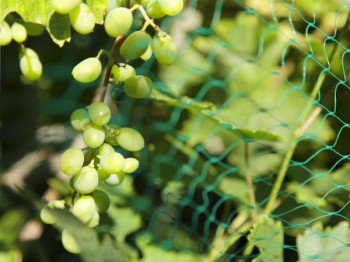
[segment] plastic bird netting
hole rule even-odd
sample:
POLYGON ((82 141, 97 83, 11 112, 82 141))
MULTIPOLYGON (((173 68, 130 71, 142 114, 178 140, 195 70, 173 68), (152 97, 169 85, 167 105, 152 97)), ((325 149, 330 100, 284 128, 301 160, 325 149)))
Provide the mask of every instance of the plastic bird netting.
MULTIPOLYGON (((157 89, 150 98, 140 102, 125 97, 120 86, 111 87, 112 96, 117 102, 117 113, 113 120, 116 124, 134 127, 142 132, 148 147, 140 154, 141 166, 135 174, 127 178, 121 186, 114 189, 106 188, 116 205, 111 208, 110 215, 116 225, 111 233, 108 220, 101 222, 101 230, 113 234, 119 242, 120 250, 132 257, 142 257, 146 261, 271 261, 324 261, 341 262, 348 261, 350 256, 349 204, 350 174, 349 154, 350 138, 349 88, 350 50, 350 2, 343 0, 191 0, 182 14, 177 18, 165 20, 163 25, 175 39, 180 54, 175 64, 169 67, 156 66, 154 59, 135 65, 138 73, 151 77, 157 89)), ((68 88, 51 94, 46 107, 48 114, 58 119, 65 119, 76 108, 87 105, 97 85, 86 86, 70 80, 71 63, 91 51, 74 52, 74 46, 60 52, 62 60, 53 59, 44 72, 54 80, 60 71, 60 80, 69 82, 68 88)), ((46 132, 42 127, 37 135, 42 143, 52 142, 46 132)), ((89 44, 89 38, 72 38, 76 46, 81 47, 89 44)), ((75 133, 65 128, 65 136, 73 141, 75 133)), ((45 93, 45 82, 39 91, 45 93)), ((57 181, 52 180, 50 185, 54 186, 57 181)))

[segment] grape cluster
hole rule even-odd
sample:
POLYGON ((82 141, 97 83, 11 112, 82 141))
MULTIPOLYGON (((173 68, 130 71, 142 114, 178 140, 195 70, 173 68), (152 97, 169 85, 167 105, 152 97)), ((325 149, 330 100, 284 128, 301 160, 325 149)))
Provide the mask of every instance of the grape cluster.
MULTIPOLYGON (((60 168, 63 173, 71 177, 70 184, 74 191, 68 201, 56 200, 50 202, 41 210, 41 218, 45 223, 52 224, 56 222, 55 217, 51 215, 50 208, 63 209, 67 206, 72 213, 90 228, 96 227, 99 223, 100 213, 106 212, 110 204, 110 199, 106 193, 97 189, 100 182, 112 187, 120 184, 127 174, 135 172, 139 166, 139 162, 136 158, 130 157, 126 158, 114 149, 117 147, 133 153, 144 149, 144 139, 139 132, 131 128, 117 126, 109 123, 111 118, 111 112, 107 104, 100 102, 95 102, 86 108, 76 109, 71 116, 71 125, 76 131, 80 132, 87 147, 84 149, 70 148, 63 153, 60 160, 60 168)), ((157 26, 151 18, 160 18, 166 15, 176 15, 183 9, 183 0, 117 0, 115 7, 110 9, 105 18, 104 27, 107 34, 112 37, 122 40, 118 49, 120 55, 124 61, 115 62, 116 54, 103 50, 95 57, 90 57, 77 64, 72 71, 72 75, 75 80, 84 83, 89 83, 98 79, 102 72, 102 64, 99 57, 104 53, 108 55, 108 61, 106 71, 107 86, 110 81, 122 84, 125 94, 132 98, 144 98, 150 95, 154 87, 151 79, 142 75, 137 75, 135 69, 129 64, 130 60, 140 59, 147 60, 154 56, 161 65, 169 65, 173 63, 177 54, 174 40, 157 26), (133 24, 133 13, 137 9, 145 19, 144 26, 138 30, 129 32, 133 24), (153 37, 145 30, 151 25, 156 32, 153 37)), ((57 13, 69 15, 71 24, 76 31, 82 34, 90 33, 93 29, 95 24, 93 15, 89 7, 80 0, 52 0, 52 5, 57 13)), ((80 246, 69 231, 63 229, 62 236, 62 243, 67 251, 77 254, 81 252, 80 246)), ((26 57, 35 58, 35 52, 27 48, 26 57)), ((21 67, 26 68, 25 59, 21 67)))
MULTIPOLYGON (((81 149, 74 148, 70 148, 63 153, 60 160, 60 168, 63 173, 71 177, 70 184, 74 191, 72 196, 70 209, 72 213, 89 227, 96 227, 99 223, 99 214, 107 211, 110 201, 108 195, 104 192, 100 190, 96 190, 98 184, 102 182, 109 186, 117 186, 122 182, 126 174, 132 173, 136 171, 139 165, 139 161, 132 157, 126 158, 121 154, 115 151, 114 147, 118 146, 130 152, 136 152, 141 150, 144 146, 144 140, 140 133, 133 129, 125 127, 121 128, 114 125, 108 125, 111 117, 111 112, 108 106, 102 102, 95 102, 85 109, 78 109, 73 112, 71 116, 71 124, 76 131, 82 132, 84 141, 87 146, 85 155, 81 149)), ((46 223, 51 224, 55 223, 55 218, 53 218, 47 208, 65 208, 65 204, 64 200, 55 200, 48 203, 41 211, 41 219, 46 223)), ((63 246, 69 251, 73 253, 78 253, 79 249, 71 248, 78 245, 68 244, 73 238, 68 231, 64 230, 62 236, 63 246)))
MULTIPOLYGON (((34 50, 25 47, 23 43, 26 41, 28 34, 26 27, 28 25, 25 23, 14 22, 11 26, 5 21, 2 21, 0 25, 0 46, 4 46, 10 44, 12 40, 13 40, 21 45, 20 60, 19 59, 20 64, 20 68, 22 73, 25 78, 31 81, 36 81, 41 77, 42 73, 42 65, 38 55, 34 50)), ((40 28, 39 29, 39 33, 41 33, 40 28)), ((34 30, 38 30, 35 27, 34 30)))

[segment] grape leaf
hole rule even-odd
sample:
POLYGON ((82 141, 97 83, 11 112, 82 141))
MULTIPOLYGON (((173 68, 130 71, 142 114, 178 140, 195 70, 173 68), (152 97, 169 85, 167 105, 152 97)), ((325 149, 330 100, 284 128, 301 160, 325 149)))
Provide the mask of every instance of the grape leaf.
POLYGON ((316 261, 324 261, 341 262, 349 260, 350 252, 349 244, 350 242, 350 235, 349 222, 344 221, 339 223, 339 224, 332 228, 327 228, 323 229, 322 223, 317 223, 313 225, 311 229, 305 230, 304 234, 297 237, 297 244, 299 256, 299 260, 316 261))
POLYGON ((70 42, 70 23, 69 16, 56 13, 54 13, 51 17, 49 22, 48 29, 49 32, 52 38, 55 43, 62 47, 65 42, 66 41, 70 42))
POLYGON ((56 221, 56 226, 62 230, 65 229, 69 231, 72 234, 79 244, 83 252, 80 255, 83 261, 88 262, 93 262, 97 261, 106 262, 124 262, 126 261, 113 247, 111 242, 107 238, 101 246, 97 236, 97 232, 94 230, 89 228, 85 225, 70 212, 68 210, 56 209, 50 209, 50 213, 55 217, 56 221), (108 249, 108 252, 105 251, 108 249))
POLYGON ((17 12, 25 21, 37 23, 47 26, 50 18, 54 11, 52 5, 51 1, 43 0, 1 0, 1 6, 0 10, 1 20, 5 19, 6 15, 12 12, 17 12))
POLYGON ((95 17, 95 22, 99 24, 103 24, 104 20, 104 16, 108 7, 108 0, 87 0, 86 3, 89 7, 93 13, 95 17))
POLYGON ((255 223, 248 236, 249 243, 256 245, 260 252, 259 256, 252 261, 262 262, 273 261, 277 262, 279 261, 283 261, 283 226, 281 222, 270 218, 265 218, 255 223))

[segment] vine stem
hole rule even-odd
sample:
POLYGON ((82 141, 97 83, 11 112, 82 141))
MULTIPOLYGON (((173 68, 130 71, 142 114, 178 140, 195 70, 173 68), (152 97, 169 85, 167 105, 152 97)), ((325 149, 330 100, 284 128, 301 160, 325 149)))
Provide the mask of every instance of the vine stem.
POLYGON ((275 207, 278 194, 280 190, 286 174, 289 166, 289 164, 295 151, 298 139, 302 136, 315 119, 316 119, 317 115, 321 113, 321 109, 318 107, 315 108, 313 112, 309 115, 310 110, 312 109, 313 101, 315 100, 318 93, 323 83, 325 78, 325 74, 321 74, 319 78, 314 87, 311 93, 310 98, 303 116, 298 122, 297 127, 295 132, 291 143, 292 145, 287 151, 283 160, 277 176, 276 180, 265 208, 265 214, 268 215, 272 212, 275 207))
POLYGON ((256 200, 254 191, 253 182, 251 171, 249 164, 249 144, 250 143, 246 142, 244 144, 244 149, 245 169, 245 175, 248 186, 248 190, 249 196, 250 205, 253 207, 252 212, 252 216, 253 220, 257 220, 258 217, 256 207, 256 200))
MULTIPOLYGON (((312 108, 313 103, 325 79, 325 74, 326 70, 324 70, 322 75, 318 79, 318 80, 313 88, 311 93, 309 102, 307 105, 304 115, 297 124, 297 128, 295 132, 294 137, 292 141, 292 145, 287 151, 282 163, 281 167, 279 171, 269 199, 266 205, 265 210, 266 215, 268 215, 272 212, 276 205, 276 200, 281 187, 285 176, 287 172, 289 164, 296 148, 297 141, 305 132, 312 123, 321 112, 323 110, 319 107, 317 107, 309 114, 312 108)), ((345 24, 339 31, 338 35, 341 36, 347 32, 350 25, 350 13, 349 13, 345 24)), ((334 56, 339 45, 334 45, 332 52, 329 58, 329 66, 334 57, 334 56)))
POLYGON ((110 51, 108 56, 108 60, 107 65, 104 71, 103 77, 100 88, 102 89, 100 97, 99 97, 98 101, 104 101, 109 83, 109 80, 112 68, 116 61, 115 56, 116 58, 116 52, 118 48, 122 42, 124 38, 124 35, 121 35, 116 38, 112 47, 110 51))

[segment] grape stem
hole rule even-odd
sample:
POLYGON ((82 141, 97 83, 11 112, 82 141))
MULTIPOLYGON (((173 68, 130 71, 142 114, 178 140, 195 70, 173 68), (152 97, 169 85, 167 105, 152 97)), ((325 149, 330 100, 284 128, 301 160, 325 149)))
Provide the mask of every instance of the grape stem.
POLYGON ((111 72, 111 70, 116 61, 115 60, 116 53, 117 49, 120 45, 124 38, 124 35, 121 35, 116 38, 112 47, 109 53, 107 66, 105 68, 103 76, 101 90, 102 88, 101 94, 98 100, 103 102, 105 99, 107 88, 109 84, 109 80, 111 72))
POLYGON ((71 212, 74 206, 74 200, 76 196, 77 192, 78 191, 74 191, 72 194, 71 204, 70 209, 71 212))
POLYGON ((141 29, 144 30, 150 25, 154 28, 154 30, 158 32, 159 31, 163 33, 165 33, 165 32, 161 30, 159 26, 156 24, 155 24, 154 20, 149 17, 146 12, 142 5, 136 4, 130 9, 132 12, 136 10, 140 10, 139 11, 143 17, 145 21, 145 25, 144 28, 141 29))

